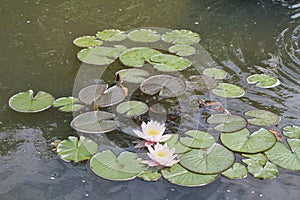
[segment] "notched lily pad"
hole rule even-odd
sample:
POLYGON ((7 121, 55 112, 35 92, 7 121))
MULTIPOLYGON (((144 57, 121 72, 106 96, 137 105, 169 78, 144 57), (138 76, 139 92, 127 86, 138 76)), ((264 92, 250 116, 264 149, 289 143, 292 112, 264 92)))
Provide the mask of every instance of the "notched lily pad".
POLYGON ((140 90, 144 93, 150 95, 154 95, 158 93, 160 97, 167 98, 175 97, 179 96, 185 92, 186 88, 185 81, 184 81, 180 78, 168 75, 156 75, 151 77, 150 77, 142 82, 140 86, 140 90))
POLYGON ((125 99, 126 95, 126 93, 123 88, 117 85, 112 87, 111 87, 104 91, 104 93, 100 95, 100 97, 94 101, 94 107, 108 107, 114 105, 115 105, 121 102, 125 99))
POLYGON ((207 148, 214 144, 216 142, 214 137, 210 134, 206 132, 198 130, 191 130, 184 133, 186 136, 180 138, 180 142, 184 145, 191 148, 207 148))
POLYGON ((222 175, 228 178, 233 179, 242 179, 246 177, 248 173, 248 171, 246 167, 240 163, 234 163, 233 166, 226 170, 227 171, 222 172, 222 175))
POLYGON ((141 161, 135 153, 129 152, 126 151, 121 153, 118 157, 110 150, 106 150, 99 153, 98 153, 91 158, 90 163, 90 167, 93 172, 97 175, 103 178, 110 180, 120 181, 133 179, 134 178, 139 175, 142 171, 146 169, 146 166, 140 163, 141 161))
POLYGON ((90 106, 95 100, 100 98, 100 97, 108 87, 108 85, 106 84, 96 84, 88 86, 80 90, 78 95, 80 102, 81 102, 86 105, 90 106))
POLYGON ((138 178, 148 181, 156 181, 160 179, 162 175, 158 170, 154 169, 148 169, 144 171, 138 176, 138 178))
POLYGON ((196 53, 196 49, 194 47, 187 45, 176 45, 172 46, 167 50, 172 53, 176 53, 176 55, 181 56, 188 56, 192 55, 196 53))
POLYGON ((263 110, 251 110, 244 113, 245 116, 254 117, 248 120, 249 123, 253 125, 260 126, 269 126, 273 125, 278 124, 279 120, 280 122, 280 117, 279 117, 275 114, 269 111, 263 110))
POLYGON ((259 163, 255 162, 252 163, 247 166, 249 167, 247 167, 250 174, 257 178, 263 179, 267 179, 274 178, 278 175, 279 171, 277 166, 272 163, 268 161, 267 162, 265 165, 260 165, 259 163))
POLYGON ((9 107, 18 112, 27 113, 34 113, 43 111, 51 107, 55 99, 52 95, 43 91, 39 91, 34 97, 33 94, 34 94, 32 90, 29 90, 25 92, 21 92, 12 96, 9 100, 9 107))
POLYGON ((242 159, 242 160, 245 164, 249 165, 253 163, 257 163, 261 165, 265 165, 267 163, 268 159, 266 155, 262 153, 258 153, 256 154, 242 154, 242 156, 249 158, 247 159, 242 159))
POLYGON ((212 78, 219 79, 223 79, 227 76, 227 72, 221 69, 213 68, 208 68, 203 70, 203 74, 212 78))
POLYGON ((227 83, 219 83, 219 84, 216 88, 212 90, 212 93, 218 96, 226 98, 238 98, 244 96, 245 92, 244 89, 236 85, 227 83))
POLYGON ((102 41, 97 39, 97 37, 93 36, 84 36, 76 38, 73 42, 76 46, 81 47, 90 47, 102 45, 103 43, 102 41))
POLYGON ((96 35, 100 40, 112 42, 116 41, 120 41, 125 40, 127 36, 124 31, 123 31, 116 29, 106 29, 104 30, 99 32, 99 30, 96 35))
POLYGON ((58 154, 63 160, 70 161, 79 162, 81 161, 90 159, 98 150, 98 144, 91 140, 83 136, 80 136, 79 142, 77 137, 73 136, 69 136, 67 139, 60 142, 57 147, 56 150, 58 154))
POLYGON ((140 83, 150 76, 149 72, 145 71, 146 70, 136 69, 124 69, 117 72, 116 73, 117 75, 118 73, 122 81, 128 82, 131 83, 140 83))
POLYGON ((188 59, 180 57, 174 55, 164 54, 158 54, 150 57, 150 63, 154 65, 153 67, 158 70, 160 71, 167 72, 177 71, 181 71, 191 66, 191 62, 188 59))
POLYGON ((192 149, 188 147, 179 142, 179 136, 177 134, 173 134, 167 141, 164 142, 167 143, 168 146, 171 150, 174 146, 175 150, 175 154, 180 154, 185 153, 191 150, 192 149))
POLYGON ((283 135, 285 135, 287 137, 295 139, 300 139, 300 127, 298 126, 291 125, 293 126, 285 126, 283 129, 283 135))
POLYGON ((100 111, 91 111, 93 112, 89 112, 82 114, 79 115, 72 120, 70 126, 74 129, 80 132, 86 133, 90 133, 94 134, 99 133, 104 133, 109 132, 117 128, 118 126, 116 121, 115 121, 111 119, 115 116, 111 113, 100 111))
POLYGON ((128 34, 128 38, 133 41, 140 42, 155 42, 161 39, 161 35, 157 33, 158 32, 150 29, 139 29, 137 30, 132 31, 128 34))
POLYGON ((130 117, 138 116, 143 114, 147 112, 148 111, 148 107, 147 104, 144 103, 139 101, 128 101, 120 104, 116 107, 116 111, 121 114, 123 114, 130 117))
POLYGON ((217 80, 212 78, 205 75, 194 75, 196 76, 191 76, 189 77, 190 81, 186 81, 187 87, 188 89, 193 90, 202 91, 206 90, 210 90, 217 87, 219 83, 217 80))
POLYGON ((79 103, 79 99, 74 97, 62 97, 60 98, 55 100, 53 104, 53 107, 55 107, 59 109, 60 111, 67 112, 72 112, 77 111, 83 108, 84 106, 80 104, 77 103, 79 103))
POLYGON ((255 74, 253 75, 252 75, 247 78, 247 82, 250 84, 256 84, 256 86, 263 88, 272 88, 278 86, 280 83, 281 82, 277 79, 271 76, 264 74, 255 74))
POLYGON ((246 127, 247 125, 247 120, 242 117, 237 115, 223 114, 215 114, 217 115, 212 115, 207 119, 207 123, 212 124, 218 124, 218 125, 214 127, 214 129, 222 132, 234 132, 242 129, 246 127))
POLYGON ((174 30, 170 32, 168 32, 162 35, 162 40, 168 43, 170 43, 182 45, 189 45, 197 43, 200 41, 200 37, 199 34, 193 32, 189 30, 174 30))

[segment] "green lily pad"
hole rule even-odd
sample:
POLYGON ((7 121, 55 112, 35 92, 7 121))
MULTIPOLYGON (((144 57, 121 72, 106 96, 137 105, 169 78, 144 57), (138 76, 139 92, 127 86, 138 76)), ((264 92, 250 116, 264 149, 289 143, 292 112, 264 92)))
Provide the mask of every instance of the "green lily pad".
POLYGON ((32 96, 34 94, 32 90, 29 90, 25 92, 21 92, 12 96, 9 100, 9 106, 14 110, 18 112, 27 113, 34 113, 43 111, 51 107, 54 101, 55 100, 53 96, 43 91, 39 91, 36 96, 32 96))
POLYGON ((81 114, 74 118, 71 122, 71 127, 77 131, 85 133, 95 133, 93 134, 100 133, 104 133, 109 132, 117 128, 118 126, 116 121, 112 120, 111 119, 115 116, 111 113, 100 111, 91 111, 93 112, 89 112, 82 114, 81 114))
POLYGON ((247 82, 250 84, 256 84, 256 86, 263 88, 272 88, 278 86, 280 83, 281 82, 277 79, 271 76, 264 74, 255 74, 253 75, 252 75, 247 78, 247 82))
POLYGON ((157 33, 158 32, 150 29, 139 29, 137 30, 132 31, 128 34, 128 38, 133 41, 140 42, 155 42, 161 39, 161 35, 157 33))
POLYGON ((176 53, 176 55, 181 56, 188 56, 192 55, 196 53, 196 49, 194 47, 187 45, 176 45, 172 46, 167 50, 172 53, 176 53))
POLYGON ((130 117, 138 116, 143 114, 147 112, 148 111, 148 107, 147 104, 144 103, 139 101, 127 101, 120 104, 116 107, 116 111, 121 114, 124 114, 130 117))
POLYGON ((234 154, 223 146, 219 144, 215 143, 207 149, 193 149, 190 151, 184 154, 179 155, 180 163, 183 167, 191 171, 196 173, 207 174, 215 174, 224 171, 234 164, 235 158, 234 154))
POLYGON ((248 173, 248 171, 246 167, 240 163, 234 163, 232 167, 231 167, 225 171, 224 170, 221 174, 226 177, 232 179, 242 179, 246 177, 248 173))
POLYGON ((110 150, 106 150, 99 153, 98 153, 91 158, 90 163, 90 167, 93 172, 97 175, 103 178, 110 180, 116 180, 120 181, 133 179, 134 178, 140 174, 146 168, 145 165, 144 165, 140 163, 141 161, 135 153, 129 152, 126 151, 121 153, 118 157, 110 150))
POLYGON ((283 143, 281 142, 277 142, 274 147, 269 150, 265 152, 270 161, 283 168, 291 170, 300 170, 300 139, 287 139, 288 145, 289 143, 290 148, 283 143))
POLYGON ((179 136, 176 134, 172 134, 172 136, 166 141, 165 141, 170 149, 175 148, 175 154, 180 154, 185 153, 191 150, 192 149, 188 147, 179 142, 179 136))
POLYGON ((138 176, 138 178, 148 181, 156 181, 160 179, 162 175, 158 170, 154 169, 148 169, 144 171, 138 176))
POLYGON ((75 104, 78 103, 79 103, 79 99, 74 97, 61 97, 63 98, 56 99, 53 104, 54 107, 59 108, 60 111, 67 112, 71 112, 79 110, 84 107, 84 106, 80 104, 75 104))
POLYGON ((80 136, 79 142, 77 137, 73 136, 69 136, 67 139, 60 142, 57 147, 56 150, 58 154, 63 160, 70 161, 79 162, 81 161, 90 159, 98 150, 98 144, 94 142, 94 141, 83 136, 80 136))
POLYGON ((106 29, 104 30, 99 32, 99 30, 96 35, 100 40, 112 42, 116 41, 120 41, 125 40, 127 36, 124 31, 123 31, 116 29, 106 29))
POLYGON ((196 173, 189 171, 178 164, 176 164, 171 167, 172 168, 166 168, 162 169, 162 176, 170 182, 177 185, 192 187, 199 186, 207 185, 208 184, 215 180, 217 178, 218 174, 207 175, 203 174, 196 173))
POLYGON ((125 99, 126 95, 124 89, 117 85, 112 87, 111 87, 104 91, 104 92, 99 98, 94 101, 94 107, 108 107, 114 105, 115 105, 121 102, 125 99))
POLYGON ((287 137, 296 139, 300 139, 300 128, 299 126, 295 126, 293 125, 291 126, 285 126, 283 129, 283 135, 285 135, 287 137))
POLYGON ((108 65, 114 62, 115 59, 119 57, 122 52, 126 50, 126 47, 119 45, 114 46, 116 47, 101 47, 103 46, 96 47, 92 47, 81 50, 77 55, 78 59, 84 63, 95 65, 108 65))
POLYGON ((93 36, 84 36, 76 38, 73 42, 76 46, 81 47, 90 47, 102 45, 103 43, 102 41, 97 39, 97 37, 93 36))
POLYGON ((219 83, 219 84, 216 88, 212 90, 212 93, 218 96, 226 98, 238 98, 244 96, 245 92, 244 89, 236 85, 227 83, 219 83))
POLYGON ((188 59, 180 57, 174 55, 164 54, 159 54, 151 56, 150 61, 154 68, 160 71, 167 72, 177 71, 181 71, 191 66, 191 62, 188 59))
POLYGON ((137 48, 132 48, 127 50, 121 54, 119 58, 122 63, 127 66, 132 67, 142 67, 145 63, 146 61, 149 62, 150 57, 157 54, 161 54, 161 52, 157 50, 149 48, 143 47, 135 47, 137 48))
POLYGON ((239 131, 230 133, 222 133, 220 137, 221 140, 224 146, 228 148, 233 151, 247 153, 256 153, 265 151, 271 148, 276 143, 276 139, 274 135, 270 132, 267 130, 262 128, 259 130, 250 135, 250 131, 246 128, 239 131))
POLYGON ((213 68, 208 68, 204 70, 203 69, 203 74, 212 78, 219 79, 223 79, 227 76, 227 72, 221 69, 213 68))
POLYGON ((78 95, 80 102, 81 102, 86 105, 90 106, 95 100, 100 98, 100 97, 106 90, 108 86, 107 84, 96 84, 88 86, 80 90, 78 95))
POLYGON ((121 80, 126 82, 133 83, 140 83, 146 79, 146 78, 150 76, 150 75, 147 71, 139 69, 124 69, 117 72, 116 73, 117 75, 118 73, 121 78, 121 80))
POLYGON ((202 75, 194 75, 196 76, 191 76, 189 77, 190 81, 186 81, 187 87, 192 90, 202 91, 206 90, 210 90, 217 87, 219 83, 218 80, 208 77, 210 76, 202 75))
POLYGON ((280 122, 280 117, 279 117, 275 114, 269 111, 263 110, 251 110, 244 113, 245 116, 254 117, 248 120, 249 123, 253 125, 260 126, 269 126, 273 125, 278 124, 279 120, 280 122))
POLYGON ((266 155, 262 153, 259 153, 255 154, 243 154, 241 155, 250 159, 242 159, 242 160, 245 164, 249 165, 253 163, 257 163, 261 165, 265 165, 267 163, 268 159, 266 155))
POLYGON ((224 114, 215 114, 217 115, 212 115, 207 119, 207 123, 212 124, 218 124, 218 125, 214 127, 214 129, 222 132, 234 132, 242 129, 246 127, 247 125, 247 120, 242 117, 236 115, 224 114))
POLYGON ((150 77, 142 82, 140 86, 140 90, 144 93, 150 95, 154 95, 158 93, 160 97, 167 98, 175 97, 179 96, 185 92, 186 88, 185 81, 180 78, 168 75, 156 75, 150 77))
POLYGON ((274 178, 278 175, 279 171, 277 166, 272 163, 268 161, 267 162, 265 165, 261 165, 258 163, 254 162, 248 165, 248 167, 247 167, 250 174, 257 178, 264 179, 274 178))
POLYGON ((178 44, 183 45, 189 45, 197 43, 200 41, 200 37, 199 34, 193 32, 189 30, 174 30, 170 32, 168 32, 162 35, 162 40, 168 43, 178 44))
POLYGON ((190 137, 182 137, 180 138, 180 142, 184 145, 191 148, 207 148, 214 144, 216 141, 214 137, 210 134, 206 132, 197 130, 192 130, 185 132, 186 133, 184 134, 190 137))

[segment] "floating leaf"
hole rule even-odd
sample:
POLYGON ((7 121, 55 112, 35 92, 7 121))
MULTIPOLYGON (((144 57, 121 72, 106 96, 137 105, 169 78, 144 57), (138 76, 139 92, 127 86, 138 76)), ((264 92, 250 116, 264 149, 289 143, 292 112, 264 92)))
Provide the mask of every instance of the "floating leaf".
POLYGON ((186 87, 185 82, 181 79, 177 77, 166 75, 157 75, 150 77, 142 82, 140 86, 141 91, 146 94, 150 95, 159 94, 159 96, 166 98, 176 97, 179 96, 185 92, 186 87))
POLYGON ((267 163, 264 165, 260 165, 259 163, 255 162, 252 163, 247 166, 249 167, 247 167, 250 174, 252 174, 254 177, 263 179, 274 178, 278 175, 279 172, 277 166, 272 163, 271 164, 268 160, 267 163))
POLYGON ((299 126, 295 126, 293 125, 291 126, 285 126, 283 129, 283 135, 285 135, 287 137, 296 139, 300 139, 300 128, 299 126))
POLYGON ((166 141, 164 142, 167 143, 168 146, 171 150, 174 146, 175 150, 175 154, 178 154, 185 153, 191 150, 192 149, 188 147, 183 145, 183 144, 179 142, 179 136, 176 134, 172 134, 172 136, 166 141))
POLYGON ((269 126, 277 124, 280 120, 280 117, 279 117, 275 114, 269 111, 263 110, 251 110, 244 113, 245 116, 254 117, 248 120, 249 123, 253 125, 260 126, 269 126))
POLYGON ((239 131, 230 133, 222 133, 220 137, 221 140, 224 146, 228 148, 233 151, 247 153, 256 153, 265 151, 271 148, 276 143, 276 139, 274 135, 270 132, 267 130, 262 128, 259 130, 250 135, 250 131, 246 128, 239 131))
POLYGON ((105 91, 104 92, 99 98, 94 101, 94 107, 108 107, 114 105, 115 105, 121 102, 125 99, 126 95, 126 93, 123 88, 117 85, 110 88, 105 91))
POLYGON ((93 172, 97 175, 103 178, 110 180, 119 180, 119 181, 132 179, 139 175, 144 169, 145 171, 145 165, 139 163, 141 162, 141 161, 135 153, 129 152, 126 151, 121 153, 118 157, 110 150, 106 150, 99 153, 98 153, 91 158, 90 163, 90 167, 93 172))
POLYGON ((288 145, 289 143, 290 148, 288 148, 285 144, 281 142, 277 142, 274 147, 269 150, 265 152, 270 161, 281 167, 291 170, 300 170, 300 139, 287 139, 288 145))
POLYGON ((146 78, 150 76, 150 75, 147 71, 139 69, 124 69, 117 72, 115 73, 119 75, 123 81, 131 83, 140 83, 146 79, 146 78))
POLYGON ((137 48, 132 48, 127 50, 121 54, 119 58, 122 63, 127 66, 132 67, 142 67, 146 61, 149 62, 150 57, 157 54, 161 54, 161 52, 157 50, 149 48, 143 47, 135 47, 137 48))
POLYGON ((218 125, 214 127, 214 129, 222 132, 234 132, 242 129, 246 127, 247 125, 247 121, 242 117, 236 115, 224 114, 215 114, 217 115, 212 115, 207 119, 207 123, 212 124, 218 124, 218 125))
POLYGON ((193 149, 190 151, 184 154, 179 155, 180 163, 183 167, 189 170, 197 173, 208 174, 212 174, 219 173, 227 169, 231 166, 232 166, 235 160, 235 158, 234 154, 223 146, 219 144, 215 143, 207 149, 193 149))
POLYGON ((196 173, 189 171, 178 164, 176 164, 171 167, 172 168, 165 168, 162 170, 162 174, 164 178, 168 180, 170 182, 177 185, 192 187, 198 186, 202 186, 212 182, 213 181, 217 178, 218 174, 207 175, 203 174, 196 173))
POLYGON ((125 40, 127 36, 124 31, 121 31, 117 29, 106 29, 100 32, 97 32, 96 36, 101 40, 106 41, 112 42, 116 41, 120 41, 125 40))
POLYGON ((88 86, 80 90, 78 95, 80 102, 81 102, 86 105, 88 105, 90 106, 95 100, 100 98, 100 97, 104 92, 107 89, 108 85, 106 84, 96 84, 88 86))
POLYGON ((187 45, 176 45, 172 46, 167 50, 172 53, 176 53, 179 56, 188 56, 192 55, 196 53, 196 49, 194 47, 187 45))
POLYGON ((158 170, 154 169, 148 169, 144 171, 138 176, 138 178, 148 181, 156 181, 160 179, 162 175, 158 170))
POLYGON ((114 62, 115 59, 118 58, 121 53, 125 50, 126 50, 126 47, 119 45, 115 45, 115 47, 100 47, 102 46, 96 47, 92 47, 81 50, 77 55, 78 59, 84 63, 95 65, 108 65, 114 62))
POLYGON ((173 31, 165 33, 162 37, 162 40, 168 43, 178 44, 185 45, 189 45, 197 43, 200 41, 200 37, 199 34, 193 32, 189 30, 173 30, 173 31))
POLYGON ((212 78, 219 79, 223 79, 227 76, 227 72, 221 69, 213 68, 208 68, 204 70, 203 69, 203 74, 212 78))
POLYGON ((252 75, 247 78, 247 82, 250 84, 256 84, 256 86, 263 88, 272 88, 278 86, 280 83, 281 82, 277 79, 271 76, 264 74, 255 74, 253 75, 252 75))
POLYGON ((139 29, 137 30, 132 31, 128 34, 128 38, 131 40, 138 42, 154 42, 160 40, 161 36, 161 35, 157 33, 158 32, 150 29, 139 29))
POLYGON ((218 96, 228 98, 238 98, 244 96, 245 92, 242 88, 236 85, 231 84, 227 83, 219 83, 218 87, 212 90, 212 93, 218 96))
POLYGON ((82 114, 81 114, 74 118, 71 122, 71 127, 76 130, 80 132, 87 133, 103 133, 111 131, 117 128, 117 122, 113 120, 110 119, 114 117, 115 116, 111 113, 100 111, 91 111, 93 112, 89 112, 82 114))
POLYGON ((206 90, 210 90, 217 87, 219 83, 217 80, 204 75, 194 75, 196 76, 191 76, 188 78, 192 81, 186 81, 187 85, 188 88, 194 90, 201 91, 206 90))
POLYGON ((182 137, 180 138, 180 142, 184 145, 191 148, 207 148, 214 144, 216 142, 214 137, 210 134, 206 132, 197 130, 192 130, 185 132, 186 133, 184 134, 190 137, 182 137))
POLYGON ((79 99, 74 97, 61 97, 63 98, 56 99, 53 104, 54 107, 59 108, 60 111, 67 112, 71 112, 79 110, 85 106, 79 104, 75 104, 79 102, 79 99))
POLYGON ((162 54, 159 54, 151 56, 150 61, 154 66, 153 67, 158 70, 161 71, 166 72, 177 71, 181 71, 191 66, 191 62, 188 59, 180 57, 174 55, 162 54))
POLYGON ((232 167, 223 172, 222 171, 222 175, 228 178, 235 179, 241 179, 246 177, 248 172, 247 168, 243 165, 240 163, 234 163, 232 167))
POLYGON ((148 111, 148 107, 147 104, 144 103, 139 101, 127 101, 122 103, 117 106, 116 111, 121 114, 124 114, 130 117, 138 116, 143 114, 147 112, 148 111))
POLYGON ((248 158, 251 158, 249 159, 242 159, 242 160, 245 164, 249 165, 255 162, 256 163, 260 164, 261 165, 265 165, 267 163, 268 159, 266 155, 262 153, 257 153, 259 154, 242 154, 242 156, 244 156, 248 158))
POLYGON ((98 46, 104 43, 102 41, 97 39, 97 37, 93 36, 83 36, 81 37, 76 38, 73 42, 76 46, 81 47, 89 47, 98 46))
POLYGON ((98 150, 98 144, 91 140, 83 136, 80 136, 79 142, 77 137, 73 136, 69 136, 67 139, 60 142, 57 147, 56 150, 58 154, 63 160, 70 161, 79 162, 81 161, 90 159, 98 150))
POLYGON ((29 90, 25 92, 21 92, 17 94, 16 94, 9 99, 9 106, 14 110, 18 112, 27 113, 33 113, 40 112, 47 109, 52 106, 52 105, 54 101, 55 100, 53 96, 43 91, 39 91, 36 96, 32 96, 34 94, 32 90, 29 90))

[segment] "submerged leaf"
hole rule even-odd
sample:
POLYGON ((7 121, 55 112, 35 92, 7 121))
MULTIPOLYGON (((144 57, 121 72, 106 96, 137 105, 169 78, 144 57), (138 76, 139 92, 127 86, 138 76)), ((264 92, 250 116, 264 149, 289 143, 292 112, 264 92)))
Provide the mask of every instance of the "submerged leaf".
POLYGON ((73 42, 76 46, 81 47, 90 47, 102 45, 103 43, 102 41, 97 39, 97 37, 93 36, 84 36, 76 38, 73 42))
POLYGON ((236 85, 227 83, 219 83, 218 87, 212 90, 212 93, 218 96, 228 98, 238 98, 244 96, 245 92, 242 88, 236 85))
POLYGON ((192 55, 196 53, 196 49, 194 47, 187 45, 176 45, 172 46, 167 50, 172 53, 176 53, 179 56, 188 56, 192 55))
POLYGON ((161 39, 161 35, 157 33, 158 32, 150 29, 139 29, 137 30, 132 31, 128 34, 128 38, 131 40, 138 42, 153 42, 157 41, 161 39))
POLYGON ((263 110, 251 110, 244 113, 245 116, 254 117, 248 120, 249 123, 253 125, 260 126, 269 126, 273 125, 278 124, 279 120, 280 122, 280 117, 279 117, 275 114, 269 111, 263 110))
POLYGON ((162 54, 158 54, 150 57, 150 63, 154 65, 153 67, 158 70, 160 71, 167 72, 177 71, 181 71, 191 66, 191 62, 188 59, 180 57, 174 55, 162 54))
POLYGON ((223 172, 222 171, 222 175, 228 178, 235 179, 241 179, 246 177, 248 172, 247 168, 243 165, 240 163, 234 163, 232 167, 223 172))
POLYGON ((200 37, 199 34, 193 32, 189 30, 173 30, 173 31, 165 33, 162 37, 162 40, 168 43, 178 44, 185 45, 189 45, 197 43, 200 41, 200 37))
POLYGON ((131 83, 140 83, 146 79, 146 78, 150 76, 150 75, 147 71, 139 69, 124 69, 119 71, 115 73, 119 75, 122 81, 128 82, 131 83))
POLYGON ((120 41, 125 40, 127 36, 124 31, 121 31, 117 29, 106 29, 100 32, 98 31, 96 35, 98 39, 99 38, 101 40, 112 42, 116 41, 120 41))
POLYGON ((207 123, 212 124, 218 124, 218 125, 214 127, 214 129, 222 132, 234 132, 242 129, 246 127, 247 126, 247 122, 244 118, 237 115, 225 114, 215 114, 217 115, 212 115, 207 119, 207 123))
POLYGON ((247 78, 247 82, 250 84, 256 84, 256 86, 263 88, 272 88, 278 86, 280 83, 281 82, 277 79, 271 76, 264 74, 255 74, 253 75, 252 75, 247 78))
POLYGON ((219 83, 216 79, 211 78, 205 75, 194 75, 196 76, 191 76, 189 77, 190 81, 186 81, 187 87, 190 89, 200 91, 206 90, 210 90, 217 87, 219 83))
POLYGON ((147 104, 144 103, 139 101, 127 101, 122 103, 117 106, 116 111, 121 114, 124 114, 130 117, 138 116, 143 114, 147 112, 148 111, 148 107, 147 104))
POLYGON ((210 77, 217 79, 224 79, 226 77, 227 73, 227 72, 221 69, 213 68, 208 68, 204 70, 203 69, 203 74, 210 77))

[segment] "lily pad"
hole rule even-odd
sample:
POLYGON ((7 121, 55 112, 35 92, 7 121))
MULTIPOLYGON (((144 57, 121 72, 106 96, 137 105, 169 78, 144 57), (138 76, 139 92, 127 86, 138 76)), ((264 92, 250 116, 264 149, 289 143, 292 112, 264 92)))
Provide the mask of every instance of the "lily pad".
POLYGON ((256 86, 263 88, 272 88, 278 86, 280 83, 281 82, 277 79, 271 76, 264 74, 255 74, 253 75, 252 75, 247 78, 247 82, 250 84, 256 84, 256 86))
POLYGON ((262 153, 259 153, 255 154, 243 154, 241 155, 250 159, 242 159, 242 160, 245 164, 249 165, 253 163, 257 163, 261 165, 265 165, 267 163, 268 159, 266 155, 262 153))
POLYGON ((121 102, 125 99, 126 95, 126 93, 123 88, 117 85, 115 86, 108 88, 110 89, 105 90, 103 94, 97 99, 94 102, 94 107, 108 107, 114 105, 115 105, 121 102))
POLYGON ((9 99, 9 106, 14 110, 18 112, 27 113, 34 113, 43 111, 51 107, 55 99, 52 95, 43 91, 39 91, 36 96, 32 96, 34 94, 32 90, 29 90, 25 92, 21 92, 17 94, 16 94, 9 99))
POLYGON ((71 112, 79 110, 85 106, 76 103, 79 103, 79 99, 74 97, 61 97, 63 98, 56 99, 53 104, 54 107, 59 108, 60 111, 67 112, 71 112))
POLYGON ((288 145, 289 143, 290 148, 283 143, 281 142, 277 142, 274 147, 269 150, 265 152, 270 161, 283 168, 291 170, 300 170, 300 139, 287 139, 288 145))
POLYGON ((121 153, 118 157, 110 150, 106 150, 99 153, 98 153, 91 158, 90 163, 90 167, 93 172, 97 175, 103 178, 110 180, 116 180, 120 181, 125 180, 129 180, 134 178, 140 174, 146 168, 145 165, 144 165, 140 163, 141 161, 135 153, 129 152, 126 151, 121 153))
POLYGON ((233 179, 242 179, 246 177, 248 173, 248 171, 246 167, 240 163, 234 163, 232 167, 223 172, 222 171, 222 175, 228 178, 233 179))
POLYGON ((259 130, 250 135, 250 131, 246 128, 239 131, 230 133, 222 133, 220 137, 221 140, 224 146, 228 148, 233 151, 247 153, 256 153, 265 151, 271 148, 276 143, 276 139, 274 135, 270 132, 267 130, 262 128, 259 130))
POLYGON ((124 31, 123 31, 116 29, 106 29, 104 30, 99 32, 98 31, 96 35, 100 40, 112 42, 116 41, 120 41, 125 40, 127 36, 124 31))
POLYGON ((193 32, 189 30, 174 30, 170 32, 168 32, 162 35, 162 40, 168 43, 178 44, 183 45, 189 45, 197 43, 200 41, 200 37, 199 34, 193 32))
POLYGON ((252 162, 254 163, 249 164, 248 167, 247 167, 250 174, 257 178, 264 179, 274 178, 278 175, 279 171, 277 166, 272 163, 268 161, 267 162, 265 165, 261 165, 258 163, 252 162))
POLYGON ((179 142, 179 136, 176 134, 172 134, 172 136, 166 141, 165 141, 170 149, 175 148, 175 154, 178 154, 185 153, 191 150, 192 149, 188 147, 179 142))
POLYGON ((98 150, 98 144, 94 142, 94 141, 83 136, 80 136, 79 142, 77 137, 73 136, 69 136, 67 139, 60 142, 57 147, 56 150, 58 154, 63 160, 70 161, 79 162, 81 161, 90 159, 98 150))
POLYGON ((128 34, 128 38, 133 41, 140 42, 155 42, 161 39, 161 35, 157 33, 158 32, 150 29, 139 29, 137 30, 132 31, 128 34))
POLYGON ((126 47, 125 47, 121 45, 117 45, 114 47, 101 47, 103 46, 96 47, 92 47, 81 50, 77 55, 78 59, 84 63, 95 65, 108 65, 114 62, 115 59, 119 57, 122 52, 126 50, 126 47))
POLYGON ((191 148, 207 148, 214 144, 216 141, 214 137, 210 134, 206 132, 197 130, 192 130, 185 132, 186 133, 184 134, 190 137, 182 137, 180 138, 180 142, 184 145, 191 148))
POLYGON ((176 55, 181 56, 188 56, 192 55, 196 53, 196 49, 194 47, 187 45, 176 45, 172 46, 167 50, 172 53, 176 53, 176 55))
POLYGON ((146 61, 149 62, 150 57, 157 54, 161 54, 161 52, 157 50, 149 48, 143 47, 135 47, 137 48, 132 48, 127 50, 121 54, 119 58, 122 63, 127 66, 132 67, 142 67, 145 63, 146 61))
POLYGON ((150 75, 147 71, 139 69, 124 69, 117 72, 116 73, 117 75, 118 73, 121 78, 121 80, 130 83, 140 83, 146 79, 146 78, 150 76, 150 75))
POLYGON ((283 129, 283 135, 285 135, 287 137, 296 139, 300 139, 300 128, 299 126, 295 126, 293 125, 291 126, 285 126, 283 129))
POLYGON ((254 117, 248 120, 249 123, 253 125, 260 126, 271 126, 276 124, 280 121, 280 117, 279 117, 275 114, 269 111, 263 110, 251 110, 244 113, 245 116, 254 117))
POLYGON ((207 149, 193 149, 190 151, 184 154, 179 155, 180 163, 183 167, 191 171, 196 173, 207 174, 215 174, 224 171, 234 164, 235 158, 234 154, 223 146, 219 144, 215 143, 207 149))
POLYGON ((140 90, 144 93, 150 95, 154 95, 158 93, 160 97, 167 98, 175 97, 179 96, 185 92, 186 88, 185 81, 184 81, 180 78, 168 75, 156 75, 150 77, 142 82, 140 86, 140 90))
POLYGON ((212 90, 212 93, 218 96, 226 98, 238 98, 244 96, 245 92, 244 89, 236 85, 227 83, 219 83, 219 84, 216 88, 212 90))
POLYGON ((147 104, 144 103, 139 101, 128 101, 120 104, 116 107, 116 111, 121 114, 124 114, 130 117, 138 116, 143 114, 147 112, 148 111, 148 107, 147 104))
POLYGON ((82 114, 79 115, 72 120, 70 126, 74 129, 80 132, 87 133, 104 133, 109 132, 117 128, 118 126, 116 121, 112 120, 111 119, 115 116, 111 113, 100 111, 91 111, 93 112, 89 112, 82 114))
POLYGON ((186 81, 187 87, 190 89, 199 91, 210 90, 217 87, 219 83, 217 80, 205 75, 194 75, 196 76, 191 76, 188 78, 192 81, 186 81))
POLYGON ((222 132, 234 132, 242 129, 246 127, 247 125, 247 121, 242 117, 237 115, 223 114, 215 114, 217 115, 212 115, 207 119, 207 123, 212 124, 218 124, 218 125, 214 127, 214 129, 222 132))
POLYGON ((208 68, 204 70, 203 69, 203 74, 212 78, 219 79, 223 79, 227 76, 227 72, 221 69, 213 68, 208 68))
POLYGON ((108 85, 106 84, 95 84, 93 85, 87 86, 80 90, 78 95, 80 102, 81 102, 86 105, 90 106, 95 100, 100 98, 100 97, 104 92, 107 89, 108 85))
POLYGON ((150 61, 154 68, 160 71, 166 72, 177 71, 181 71, 191 66, 191 62, 188 59, 180 57, 174 55, 164 54, 159 54, 151 56, 150 61))
POLYGON ((196 173, 189 171, 178 164, 176 164, 171 167, 172 168, 165 168, 162 170, 162 174, 164 178, 168 180, 170 182, 177 185, 192 187, 199 186, 207 185, 208 184, 215 180, 217 178, 218 174, 207 175, 203 174, 196 173))
POLYGON ((90 47, 102 45, 103 43, 102 41, 97 39, 97 37, 93 36, 84 36, 76 38, 73 42, 76 46, 81 47, 90 47))
POLYGON ((138 176, 138 178, 148 181, 156 181, 160 179, 162 175, 158 170, 154 169, 148 169, 144 171, 138 176))

